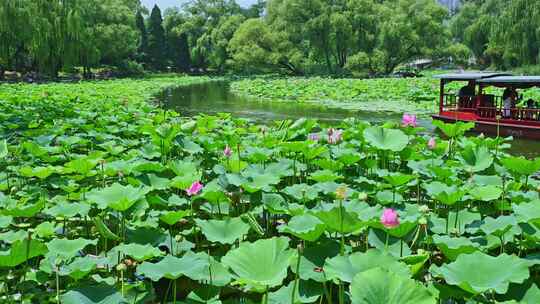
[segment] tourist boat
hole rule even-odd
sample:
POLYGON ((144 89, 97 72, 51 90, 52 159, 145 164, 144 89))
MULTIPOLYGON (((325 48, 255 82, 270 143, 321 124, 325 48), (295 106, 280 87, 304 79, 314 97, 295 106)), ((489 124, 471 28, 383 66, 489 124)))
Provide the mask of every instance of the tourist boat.
POLYGON ((431 117, 446 122, 475 122, 475 127, 473 131, 495 135, 528 138, 540 140, 540 108, 538 104, 540 100, 536 100, 536 107, 528 105, 522 98, 517 100, 514 106, 505 108, 502 97, 492 92, 501 90, 495 90, 491 88, 516 89, 520 95, 522 90, 540 86, 540 76, 514 76, 504 73, 457 73, 436 76, 440 81, 439 113, 431 117), (467 83, 474 88, 474 94, 468 95, 446 92, 447 85, 453 82, 467 83))

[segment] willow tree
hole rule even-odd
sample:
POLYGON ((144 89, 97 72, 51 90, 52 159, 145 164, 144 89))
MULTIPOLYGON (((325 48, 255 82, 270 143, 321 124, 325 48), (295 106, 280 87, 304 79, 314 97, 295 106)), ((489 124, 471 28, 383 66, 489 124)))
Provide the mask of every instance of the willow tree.
POLYGON ((30 10, 33 0, 3 0, 0 6, 0 79, 3 79, 5 70, 10 69, 16 69, 20 62, 24 61, 27 50, 33 31, 31 26, 31 12, 30 10))

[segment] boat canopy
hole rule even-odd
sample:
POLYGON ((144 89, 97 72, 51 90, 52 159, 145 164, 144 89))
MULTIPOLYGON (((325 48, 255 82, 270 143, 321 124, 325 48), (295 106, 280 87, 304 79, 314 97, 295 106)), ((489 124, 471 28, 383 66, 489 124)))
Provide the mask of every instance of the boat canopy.
POLYGON ((498 76, 500 77, 495 77, 487 79, 483 79, 478 81, 481 85, 486 86, 507 87, 518 88, 522 89, 534 87, 540 87, 540 76, 498 76))
POLYGON ((436 75, 434 77, 448 82, 453 81, 477 81, 494 77, 501 76, 509 76, 512 74, 500 72, 465 72, 463 73, 455 73, 436 75))

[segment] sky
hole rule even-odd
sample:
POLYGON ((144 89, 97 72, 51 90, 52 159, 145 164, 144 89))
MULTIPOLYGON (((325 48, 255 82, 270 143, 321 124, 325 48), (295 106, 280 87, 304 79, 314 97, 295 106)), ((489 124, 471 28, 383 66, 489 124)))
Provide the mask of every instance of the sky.
MULTIPOLYGON (((162 11, 170 7, 179 6, 183 3, 188 1, 186 0, 141 0, 142 4, 148 8, 150 11, 154 5, 157 4, 160 8, 162 11)), ((237 0, 237 4, 238 3, 243 6, 248 6, 254 3, 256 3, 256 0, 237 0)))

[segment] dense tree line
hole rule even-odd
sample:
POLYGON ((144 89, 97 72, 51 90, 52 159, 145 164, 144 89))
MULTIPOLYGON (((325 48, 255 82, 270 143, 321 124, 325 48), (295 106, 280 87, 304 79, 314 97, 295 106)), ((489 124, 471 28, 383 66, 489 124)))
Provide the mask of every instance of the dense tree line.
POLYGON ((154 70, 171 70, 183 72, 203 72, 207 71, 245 73, 278 72, 293 74, 347 74, 366 75, 389 74, 401 65, 422 58, 445 61, 449 59, 455 64, 467 64, 472 56, 483 67, 511 68, 527 65, 538 65, 540 58, 540 2, 533 0, 472 0, 466 1, 457 12, 450 12, 435 0, 262 0, 248 8, 242 8, 235 0, 191 0, 179 8, 162 11, 156 6, 150 11, 140 5, 140 0, 3 0, 0 4, 0 78, 7 69, 21 72, 34 71, 52 76, 58 75, 59 71, 80 68, 85 76, 91 76, 91 70, 104 65, 119 67, 129 71, 154 70))
POLYGON ((502 68, 513 68, 528 65, 538 65, 540 61, 540 1, 534 0, 488 0, 484 1, 470 0, 465 2, 453 20, 452 28, 455 39, 464 44, 471 50, 480 65, 502 68))

